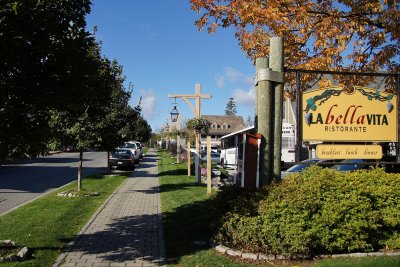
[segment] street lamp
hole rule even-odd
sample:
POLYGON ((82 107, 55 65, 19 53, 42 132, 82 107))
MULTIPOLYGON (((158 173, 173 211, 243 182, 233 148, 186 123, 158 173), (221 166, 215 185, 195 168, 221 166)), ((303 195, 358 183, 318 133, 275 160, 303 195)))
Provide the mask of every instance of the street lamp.
POLYGON ((177 109, 177 107, 175 104, 174 107, 170 113, 171 117, 171 121, 177 124, 176 126, 177 134, 176 138, 177 150, 177 163, 180 163, 180 156, 181 152, 180 143, 180 133, 179 135, 180 127, 180 115, 177 109))
MULTIPOLYGON (((180 98, 182 99, 188 104, 192 111, 194 116, 197 118, 201 118, 200 106, 202 98, 203 99, 211 99, 212 97, 211 95, 207 95, 201 94, 201 88, 200 84, 196 84, 195 87, 195 94, 168 94, 169 99, 170 98, 180 98), (190 99, 195 99, 195 106, 188 100, 190 99)), ((200 163, 200 141, 201 137, 200 134, 196 134, 196 143, 195 170, 195 174, 198 186, 201 182, 200 163)), ((190 163, 188 160, 188 171, 190 168, 190 163)), ((188 153, 190 152, 188 149, 188 153)))
POLYGON ((168 132, 169 132, 169 128, 170 128, 168 123, 166 123, 165 127, 165 131, 168 132))
POLYGON ((171 121, 173 122, 177 122, 179 114, 178 109, 177 111, 177 106, 174 106, 174 107, 170 113, 171 117, 171 121))

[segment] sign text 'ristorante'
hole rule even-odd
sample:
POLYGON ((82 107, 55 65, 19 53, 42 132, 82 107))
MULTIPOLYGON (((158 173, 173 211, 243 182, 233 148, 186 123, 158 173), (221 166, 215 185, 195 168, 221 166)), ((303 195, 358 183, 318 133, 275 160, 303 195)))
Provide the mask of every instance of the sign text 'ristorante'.
POLYGON ((383 141, 387 142, 392 141, 396 142, 398 138, 397 129, 397 99, 395 95, 362 87, 355 87, 351 93, 345 91, 340 87, 329 88, 329 89, 306 92, 303 95, 303 115, 302 136, 303 140, 318 141, 383 141))

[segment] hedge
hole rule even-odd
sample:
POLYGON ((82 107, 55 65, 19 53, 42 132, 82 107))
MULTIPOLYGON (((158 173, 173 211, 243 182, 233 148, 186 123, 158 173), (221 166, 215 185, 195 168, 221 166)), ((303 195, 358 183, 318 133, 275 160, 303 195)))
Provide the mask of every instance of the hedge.
POLYGON ((319 254, 334 253, 365 252, 400 249, 400 175, 385 173, 382 169, 364 170, 353 172, 341 172, 316 166, 312 166, 303 172, 287 176, 283 182, 273 184, 256 192, 249 191, 231 187, 226 188, 216 196, 218 205, 213 206, 213 217, 218 218, 214 223, 215 238, 218 243, 246 251, 288 256, 293 258, 302 257, 312 257, 319 254))

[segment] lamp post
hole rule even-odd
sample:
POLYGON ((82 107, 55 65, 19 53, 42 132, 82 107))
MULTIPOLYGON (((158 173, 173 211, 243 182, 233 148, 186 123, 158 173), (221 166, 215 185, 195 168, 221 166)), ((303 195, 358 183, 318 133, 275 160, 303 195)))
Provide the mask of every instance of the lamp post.
POLYGON ((169 140, 168 135, 170 128, 169 124, 167 123, 169 122, 167 122, 164 129, 165 129, 166 135, 166 150, 168 150, 169 146, 169 140))
MULTIPOLYGON (((194 116, 197 118, 201 118, 201 99, 211 99, 212 97, 211 95, 205 94, 201 94, 201 88, 200 84, 196 84, 195 87, 195 94, 168 94, 169 99, 170 98, 180 98, 182 99, 188 104, 192 111, 194 116), (188 100, 190 99, 195 99, 195 106, 188 100)), ((199 186, 201 182, 200 163, 200 144, 201 134, 197 132, 196 137, 196 143, 195 166, 195 174, 197 183, 199 186)), ((188 166, 190 166, 190 162, 188 162, 188 166)))
POLYGON ((172 122, 176 122, 177 124, 176 128, 178 132, 176 139, 177 149, 177 163, 180 163, 180 155, 181 151, 180 144, 180 129, 181 131, 180 124, 180 114, 178 110, 177 111, 177 106, 174 106, 174 107, 170 114, 171 116, 171 120, 172 122))

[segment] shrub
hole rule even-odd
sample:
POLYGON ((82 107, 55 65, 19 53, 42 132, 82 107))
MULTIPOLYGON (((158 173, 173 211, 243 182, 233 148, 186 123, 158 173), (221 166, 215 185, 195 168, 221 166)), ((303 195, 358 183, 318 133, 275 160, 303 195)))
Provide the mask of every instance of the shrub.
POLYGON ((220 220, 216 236, 217 241, 230 246, 249 251, 284 255, 292 257, 305 256, 311 256, 323 253, 337 253, 374 251, 385 248, 394 249, 400 249, 400 175, 385 173, 382 169, 364 170, 350 173, 331 170, 314 166, 306 169, 302 174, 292 174, 286 177, 281 183, 273 184, 267 188, 256 193, 240 192, 234 197, 234 190, 220 195, 227 198, 224 209, 217 211, 224 214, 219 216, 220 220))
POLYGON ((226 169, 222 168, 219 169, 221 173, 220 177, 223 178, 228 178, 229 177, 229 173, 226 169))

